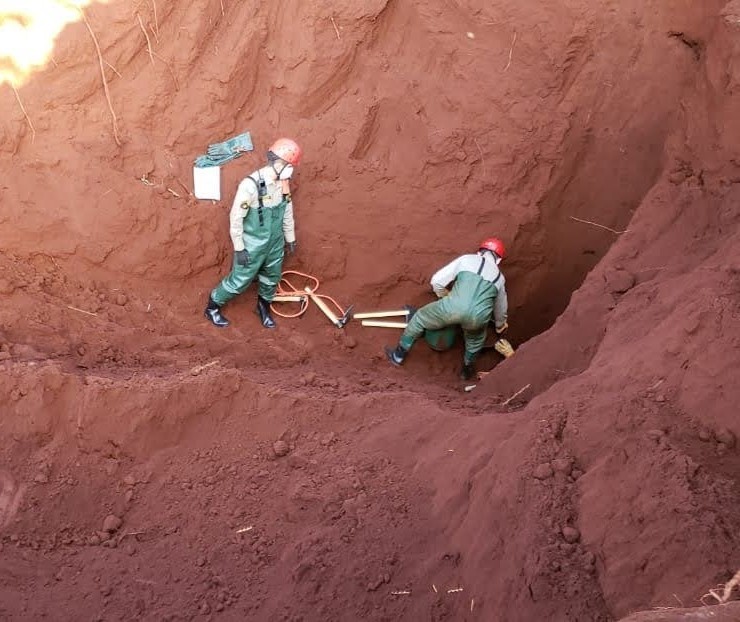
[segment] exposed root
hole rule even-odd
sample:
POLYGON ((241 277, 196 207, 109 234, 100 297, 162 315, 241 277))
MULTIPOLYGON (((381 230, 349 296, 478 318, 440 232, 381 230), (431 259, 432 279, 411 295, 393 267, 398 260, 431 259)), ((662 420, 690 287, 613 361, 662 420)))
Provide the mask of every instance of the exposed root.
POLYGON ((175 87, 175 89, 179 91, 179 84, 176 76, 173 70, 167 61, 154 51, 152 54, 166 65, 172 77, 175 87))
POLYGON ((120 78, 122 78, 121 74, 116 70, 116 68, 106 61, 105 60, 105 64, 110 68, 111 68, 114 73, 120 78))
MULTIPOLYGON (((136 15, 141 29, 144 34, 146 40, 148 53, 153 67, 155 66, 154 57, 158 58, 162 62, 163 62, 172 76, 176 91, 179 90, 179 84, 176 76, 173 70, 167 61, 154 51, 151 44, 151 40, 141 18, 140 14, 137 11, 136 15)), ((158 39, 157 32, 154 37, 158 39)), ((155 14, 155 24, 156 22, 156 12, 155 14)))
POLYGON ((186 192, 187 192, 189 196, 194 196, 192 191, 177 177, 175 177, 175 179, 186 192))
POLYGON ((14 93, 20 107, 30 128, 32 132, 32 142, 35 141, 35 136, 36 132, 34 127, 26 110, 22 102, 19 94, 14 85, 11 82, 11 87, 14 93))
POLYGON ((114 138, 115 141, 118 146, 122 145, 119 137, 117 119, 111 100, 107 81, 105 76, 104 63, 97 38, 83 10, 78 9, 87 28, 93 40, 96 50, 98 58, 100 71, 105 95, 112 118, 112 122, 114 138))
POLYGON ((740 586, 740 570, 723 586, 718 586, 720 588, 710 589, 708 593, 701 597, 701 601, 704 605, 704 599, 710 596, 714 598, 718 604, 722 604, 729 601, 735 587, 740 586))
POLYGON ((486 165, 484 155, 482 150, 476 138, 474 138, 473 141, 480 154, 483 172, 483 177, 487 177, 486 165))
POLYGON ((149 54, 151 63, 154 68, 155 65, 154 58, 150 39, 139 13, 137 13, 136 16, 138 20, 141 29, 144 34, 146 40, 148 52, 149 54))
POLYGON ((152 0, 153 12, 154 25, 155 35, 158 41, 159 37, 158 22, 157 13, 157 9, 155 0, 152 0))

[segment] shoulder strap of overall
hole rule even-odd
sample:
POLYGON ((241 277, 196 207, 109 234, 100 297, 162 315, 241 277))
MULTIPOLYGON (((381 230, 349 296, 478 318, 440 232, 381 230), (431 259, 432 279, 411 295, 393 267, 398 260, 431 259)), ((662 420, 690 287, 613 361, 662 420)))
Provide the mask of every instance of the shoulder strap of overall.
MULTIPOLYGON (((483 269, 485 265, 486 259, 485 255, 483 255, 482 257, 481 255, 481 260, 477 273, 480 276, 482 273, 483 269)), ((494 285, 498 282, 501 277, 501 273, 502 274, 500 269, 498 269, 498 273, 496 277, 491 283, 494 285)))
MULTIPOLYGON (((246 177, 254 183, 256 188, 258 201, 258 210, 259 222, 260 226, 264 226, 264 216, 263 211, 264 205, 262 196, 260 192, 260 186, 259 182, 252 177, 252 173, 246 177)), ((261 180, 263 179, 259 170, 257 172, 261 180)))
MULTIPOLYGON (((258 204, 260 209, 263 208, 263 200, 261 195, 260 194, 260 189, 258 181, 253 178, 251 174, 244 179, 248 179, 250 180, 255 184, 255 188, 257 192, 258 204)), ((260 176, 261 179, 261 177, 259 171, 257 171, 260 176)))

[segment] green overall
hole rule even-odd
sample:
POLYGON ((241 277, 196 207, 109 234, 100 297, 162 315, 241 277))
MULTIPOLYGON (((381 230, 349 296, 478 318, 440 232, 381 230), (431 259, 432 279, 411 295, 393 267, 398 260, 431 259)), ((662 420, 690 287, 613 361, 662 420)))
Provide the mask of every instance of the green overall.
POLYGON ((492 314, 495 299, 498 293, 495 282, 487 281, 474 272, 461 271, 457 276, 450 294, 419 309, 412 317, 399 342, 404 349, 410 350, 418 338, 423 335, 425 330, 435 330, 459 323, 463 330, 465 343, 464 364, 471 364, 482 349, 486 340, 487 326, 492 314))
POLYGON ((288 202, 284 201, 273 207, 250 207, 244 220, 244 229, 243 238, 245 248, 249 254, 249 263, 245 266, 239 265, 234 257, 231 271, 210 294, 213 300, 219 307, 246 290, 257 275, 259 283, 258 288, 258 295, 268 302, 272 301, 282 274, 282 266, 284 254, 284 243, 283 220, 288 202), (261 210, 263 223, 259 223, 261 210))

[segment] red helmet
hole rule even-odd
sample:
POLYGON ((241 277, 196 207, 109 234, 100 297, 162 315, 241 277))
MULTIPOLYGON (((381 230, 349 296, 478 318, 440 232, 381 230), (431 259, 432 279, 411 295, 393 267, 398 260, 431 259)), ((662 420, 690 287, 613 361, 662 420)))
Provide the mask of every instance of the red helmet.
POLYGON ((484 240, 479 247, 482 251, 484 249, 492 252, 502 259, 505 259, 506 251, 503 243, 500 239, 492 237, 484 240))
POLYGON ((268 150, 273 153, 279 158, 286 161, 294 166, 298 165, 302 156, 302 150, 298 144, 294 140, 287 138, 278 138, 268 150))

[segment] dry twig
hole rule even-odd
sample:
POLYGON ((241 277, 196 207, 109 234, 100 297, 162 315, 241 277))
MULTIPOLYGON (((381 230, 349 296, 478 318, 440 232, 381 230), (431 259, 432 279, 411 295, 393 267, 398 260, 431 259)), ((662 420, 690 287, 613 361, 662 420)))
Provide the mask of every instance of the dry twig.
POLYGON ((338 40, 340 40, 340 34, 338 28, 334 19, 333 16, 330 16, 331 21, 333 26, 338 40))
POLYGON ((507 71, 512 62, 513 52, 514 47, 517 37, 517 32, 515 31, 510 49, 509 53, 508 62, 505 68, 504 67, 504 71, 507 71))
POLYGON ((35 136, 36 132, 34 127, 26 110, 20 98, 20 96, 14 85, 11 82, 11 87, 14 93, 20 107, 30 128, 32 132, 32 142, 35 141, 35 136))
POLYGON ((197 374, 206 369, 215 365, 219 363, 218 359, 215 360, 210 362, 206 364, 193 368, 191 371, 192 374, 197 374))
POLYGON ((87 315, 93 316, 97 316, 97 313, 86 311, 82 309, 77 308, 73 306, 67 305, 68 309, 74 310, 87 315))
POLYGON ((103 58, 97 38, 83 10, 80 8, 78 9, 93 40, 96 50, 99 62, 99 65, 104 91, 112 118, 113 131, 115 141, 118 146, 122 146, 118 134, 117 118, 112 105, 107 81, 105 77, 103 58))
POLYGON ((585 220, 572 216, 570 216, 571 219, 579 222, 592 225, 609 231, 616 234, 622 234, 627 232, 628 230, 619 231, 611 228, 607 226, 596 223, 591 221, 585 220))
POLYGON ((151 63, 153 67, 155 66, 153 54, 150 39, 139 13, 137 13, 136 16, 138 20, 141 29, 144 34, 146 41, 151 63))
POLYGON ((505 406, 507 405, 513 400, 520 395, 532 385, 528 384, 522 388, 515 393, 509 398, 500 405, 505 406))
POLYGON ((224 7, 223 0, 220 0, 221 9, 222 13, 222 17, 225 16, 225 12, 224 7))

